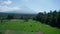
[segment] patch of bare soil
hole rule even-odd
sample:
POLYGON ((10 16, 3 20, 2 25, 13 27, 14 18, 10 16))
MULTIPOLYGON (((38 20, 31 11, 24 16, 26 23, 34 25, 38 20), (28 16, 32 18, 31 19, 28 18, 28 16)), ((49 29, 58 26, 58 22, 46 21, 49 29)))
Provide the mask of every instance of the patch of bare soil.
POLYGON ((11 30, 7 30, 6 29, 5 34, 8 34, 10 31, 11 30))
MULTIPOLYGON (((19 34, 17 33, 16 32, 20 32, 20 31, 11 30, 7 30, 6 29, 5 34, 12 34, 12 32, 14 32, 16 33, 14 34, 19 34)), ((40 31, 36 31, 36 34, 44 34, 40 31)), ((27 32, 29 31, 25 31, 23 32, 27 32)), ((19 33, 20 34, 22 33, 19 33)))
POLYGON ((43 34, 43 33, 39 31, 37 32, 35 33, 37 34, 43 34))

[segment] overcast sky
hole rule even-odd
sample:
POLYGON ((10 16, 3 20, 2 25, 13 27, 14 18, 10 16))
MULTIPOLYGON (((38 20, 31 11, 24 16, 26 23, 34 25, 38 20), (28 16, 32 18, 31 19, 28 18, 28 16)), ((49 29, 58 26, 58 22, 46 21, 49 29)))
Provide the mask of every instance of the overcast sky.
POLYGON ((60 0, 0 0, 0 10, 1 12, 10 11, 21 10, 23 6, 24 7, 27 7, 37 12, 41 12, 45 11, 49 12, 49 10, 59 10, 60 8, 60 0))

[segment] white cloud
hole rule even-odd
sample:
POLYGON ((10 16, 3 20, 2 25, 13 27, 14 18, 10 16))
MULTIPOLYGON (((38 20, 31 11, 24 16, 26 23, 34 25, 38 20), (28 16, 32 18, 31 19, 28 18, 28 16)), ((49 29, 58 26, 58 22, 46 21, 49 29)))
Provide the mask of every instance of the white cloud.
POLYGON ((20 9, 22 8, 16 7, 10 7, 4 6, 0 6, 0 12, 12 11, 22 10, 20 9))
POLYGON ((8 5, 12 3, 12 1, 10 0, 1 0, 0 3, 2 5, 8 5))

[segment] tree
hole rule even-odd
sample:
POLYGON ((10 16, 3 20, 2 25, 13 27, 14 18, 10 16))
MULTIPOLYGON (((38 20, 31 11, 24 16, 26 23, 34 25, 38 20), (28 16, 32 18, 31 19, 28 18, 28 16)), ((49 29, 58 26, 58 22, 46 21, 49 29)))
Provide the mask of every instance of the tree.
POLYGON ((13 15, 9 15, 8 14, 7 19, 9 19, 9 20, 14 18, 14 16, 13 15))
POLYGON ((47 13, 45 11, 44 13, 40 12, 36 15, 37 16, 33 18, 33 19, 42 23, 44 23, 50 25, 54 27, 56 27, 60 28, 60 9, 59 11, 55 10, 53 11, 49 10, 51 11, 47 13))

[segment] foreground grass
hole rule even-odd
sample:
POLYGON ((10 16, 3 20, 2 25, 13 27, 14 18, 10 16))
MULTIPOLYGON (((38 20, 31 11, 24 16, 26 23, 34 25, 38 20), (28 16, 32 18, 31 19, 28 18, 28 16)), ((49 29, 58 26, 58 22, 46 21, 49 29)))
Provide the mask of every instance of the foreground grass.
POLYGON ((23 32, 21 33, 25 34, 36 34, 37 31, 41 31, 45 34, 60 34, 60 29, 54 28, 44 24, 40 24, 42 23, 36 21, 30 20, 27 22, 26 22, 22 20, 13 20, 9 21, 1 25, 0 23, 0 25, 2 29, 7 30, 7 29, 10 30, 23 31, 28 31, 23 33, 23 32), (30 33, 27 33, 28 32, 30 33), (32 32, 33 32, 34 33, 32 33, 32 32))

